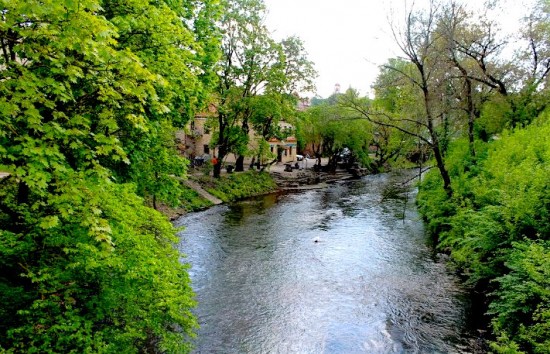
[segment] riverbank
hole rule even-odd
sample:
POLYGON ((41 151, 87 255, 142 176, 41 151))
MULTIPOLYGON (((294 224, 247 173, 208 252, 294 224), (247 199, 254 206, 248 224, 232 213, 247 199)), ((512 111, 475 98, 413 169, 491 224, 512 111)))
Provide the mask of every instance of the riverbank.
MULTIPOLYGON (((182 180, 182 186, 188 196, 183 204, 175 208, 163 206, 159 210, 173 220, 189 212, 199 211, 221 203, 229 203, 251 197, 287 190, 303 190, 325 188, 331 183, 343 180, 353 179, 354 175, 344 170, 338 170, 334 172, 322 172, 314 170, 312 160, 309 165, 304 163, 298 164, 299 168, 292 168, 289 172, 286 164, 274 164, 265 171, 250 170, 243 172, 223 173, 219 180, 211 176, 191 171, 187 180, 182 180)), ((325 166, 328 161, 323 159, 325 166)))
POLYGON ((183 204, 175 208, 164 206, 160 207, 160 211, 173 221, 186 213, 203 210, 215 205, 232 202, 246 198, 276 192, 278 189, 277 185, 269 173, 266 172, 250 171, 228 174, 224 174, 218 179, 209 176, 194 174, 190 174, 187 179, 181 182, 181 188, 185 190, 188 196, 185 200, 183 204))
POLYGON ((483 301, 481 310, 488 330, 491 351, 497 353, 549 353, 550 323, 550 202, 550 113, 544 113, 539 120, 525 128, 503 133, 498 140, 476 144, 476 155, 472 158, 467 139, 455 141, 449 147, 446 158, 446 162, 453 188, 453 195, 450 199, 442 188, 442 179, 435 169, 427 173, 420 187, 417 204, 430 232, 438 242, 438 249, 449 254, 455 267, 483 301))
MULTIPOLYGON (((188 197, 183 205, 173 208, 162 206, 160 211, 173 220, 189 212, 196 212, 223 203, 230 203, 247 198, 282 191, 326 188, 330 183, 354 178, 354 175, 345 170, 338 169, 334 172, 323 172, 314 170, 314 160, 309 160, 310 164, 304 163, 298 163, 298 168, 293 168, 289 171, 287 165, 280 163, 274 164, 264 171, 252 170, 241 172, 223 173, 219 179, 208 176, 198 171, 190 171, 188 179, 182 181, 182 186, 186 191, 188 197)), ((326 166, 328 159, 322 159, 321 163, 326 166)))

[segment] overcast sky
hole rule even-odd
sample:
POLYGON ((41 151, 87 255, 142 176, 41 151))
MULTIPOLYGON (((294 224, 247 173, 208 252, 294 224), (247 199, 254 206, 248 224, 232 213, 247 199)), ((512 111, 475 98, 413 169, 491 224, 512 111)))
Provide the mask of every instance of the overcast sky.
MULTIPOLYGON (((378 67, 389 58, 400 55, 393 39, 388 21, 390 11, 404 10, 406 2, 409 6, 413 1, 397 0, 264 0, 268 10, 266 24, 277 40, 293 35, 300 37, 304 42, 310 58, 314 63, 319 75, 316 82, 318 95, 326 98, 332 94, 336 83, 340 84, 342 92, 350 86, 359 90, 363 94, 369 94, 371 85, 374 81, 379 71, 378 67)), ((533 0, 504 0, 507 4, 507 10, 504 17, 507 25, 517 32, 517 23, 515 19, 526 6, 522 2, 529 2, 533 0)), ((479 6, 480 0, 464 0, 474 6, 479 6)), ((418 0, 418 4, 424 0, 418 0)))

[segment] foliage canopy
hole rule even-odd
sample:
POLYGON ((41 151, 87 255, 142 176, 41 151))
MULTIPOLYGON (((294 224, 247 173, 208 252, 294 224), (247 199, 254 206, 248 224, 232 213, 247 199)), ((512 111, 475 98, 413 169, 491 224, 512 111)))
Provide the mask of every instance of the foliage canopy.
POLYGON ((154 351, 187 352, 196 322, 190 311, 194 303, 186 269, 179 262, 180 255, 173 249, 175 231, 166 218, 147 206, 139 195, 170 202, 174 185, 169 183, 172 175, 185 173, 185 163, 176 157, 169 138, 174 126, 183 124, 201 103, 214 83, 213 67, 218 57, 216 25, 217 1, 129 1, 115 2, 94 0, 72 1, 2 1, 0 73, 0 165, 6 166, 11 174, 0 181, 0 313, 3 319, 0 329, 0 348, 17 352, 122 352, 154 351))

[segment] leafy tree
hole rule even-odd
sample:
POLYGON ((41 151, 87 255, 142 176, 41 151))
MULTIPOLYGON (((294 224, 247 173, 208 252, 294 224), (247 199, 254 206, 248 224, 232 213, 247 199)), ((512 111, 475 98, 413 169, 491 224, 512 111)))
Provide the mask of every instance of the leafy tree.
POLYGON ((243 171, 243 162, 248 143, 248 137, 251 126, 252 105, 256 104, 254 98, 265 93, 278 100, 278 104, 286 106, 295 99, 293 95, 296 90, 309 89, 314 71, 305 53, 302 42, 297 37, 290 37, 278 43, 272 39, 264 23, 265 6, 262 0, 249 0, 245 1, 225 0, 226 13, 221 22, 221 29, 223 34, 222 47, 222 55, 219 74, 220 82, 218 89, 218 119, 216 144, 218 148, 218 163, 214 168, 214 176, 219 177, 222 161, 229 152, 236 152, 238 156, 236 170, 243 171), (234 127, 241 127, 240 132, 234 127), (235 142, 240 144, 237 148, 235 142))
POLYGON ((484 135, 485 140, 493 128, 489 128, 489 132, 485 132, 485 124, 497 125, 499 131, 505 128, 529 123, 545 109, 548 95, 543 88, 550 69, 548 58, 548 29, 549 19, 547 4, 542 0, 531 11, 528 17, 524 19, 524 27, 516 41, 522 46, 511 60, 501 55, 511 41, 498 37, 499 27, 496 20, 487 14, 475 15, 465 10, 464 6, 454 2, 447 6, 441 20, 441 29, 447 38, 449 57, 453 67, 459 71, 458 76, 465 85, 460 95, 464 103, 463 109, 469 116, 468 120, 470 145, 472 150, 474 135, 474 123, 482 114, 484 119, 479 129, 484 135), (483 105, 487 100, 491 106, 483 115, 483 105), (495 100, 501 109, 493 111, 495 100), (494 122, 495 118, 501 121, 494 122))
POLYGON ((548 353, 550 345, 550 281, 550 250, 548 242, 521 242, 516 243, 507 263, 510 272, 497 280, 500 286, 497 299, 490 305, 490 314, 494 315, 493 326, 497 336, 497 341, 491 344, 496 353, 517 352, 548 353))
POLYGON ((289 136, 289 132, 281 129, 279 124, 284 118, 293 117, 295 110, 294 103, 295 99, 286 99, 275 92, 258 96, 251 98, 250 103, 251 110, 250 121, 254 130, 257 134, 256 143, 257 148, 252 151, 253 155, 253 163, 256 158, 261 162, 269 160, 274 163, 278 160, 276 153, 271 153, 268 142, 270 138, 284 139, 289 136))
POLYGON ((430 148, 438 169, 442 177, 443 187, 448 196, 452 196, 452 189, 451 180, 444 159, 446 147, 451 134, 452 116, 451 101, 449 93, 453 86, 449 85, 448 74, 444 53, 440 48, 441 36, 437 30, 437 21, 440 9, 438 5, 432 2, 430 6, 426 12, 411 10, 407 13, 403 27, 392 26, 397 45, 405 56, 407 63, 400 61, 390 61, 383 66, 386 72, 391 72, 400 82, 410 86, 408 90, 417 99, 418 104, 413 111, 399 112, 397 115, 379 111, 373 106, 359 99, 357 95, 347 95, 342 103, 349 109, 354 110, 357 114, 376 124, 396 129, 409 136, 414 137, 430 148))
POLYGON ((250 120, 255 131, 261 136, 262 140, 266 140, 272 137, 280 136, 280 132, 278 130, 278 123, 292 111, 292 107, 282 105, 280 102, 285 102, 286 101, 274 94, 269 95, 265 95, 257 96, 251 99, 251 115, 250 120))
POLYGON ((308 144, 311 148, 313 153, 318 160, 318 165, 322 164, 321 163, 323 138, 322 131, 325 120, 324 107, 317 105, 312 107, 302 114, 297 121, 297 128, 299 141, 298 142, 305 147, 308 144))
POLYGON ((178 154, 175 145, 174 136, 175 132, 168 120, 161 120, 160 121, 151 123, 149 133, 139 140, 139 146, 131 146, 133 152, 130 156, 129 175, 129 179, 135 182, 138 194, 150 198, 153 207, 157 210, 159 202, 163 202, 175 207, 181 205, 186 194, 185 189, 182 188, 180 179, 186 175, 188 162, 178 154))
POLYGON ((178 179, 185 174, 185 159, 178 154, 173 143, 169 141, 174 132, 172 126, 183 127, 194 114, 195 110, 205 104, 209 94, 215 85, 215 67, 219 52, 218 46, 218 34, 214 22, 218 9, 214 1, 194 1, 184 1, 167 2, 129 2, 124 5, 109 2, 103 7, 105 16, 116 26, 118 35, 117 41, 118 47, 131 50, 152 73, 160 76, 163 80, 155 85, 155 93, 163 104, 161 112, 149 108, 149 102, 145 102, 145 112, 149 125, 144 129, 121 129, 118 135, 131 162, 157 161, 155 165, 149 164, 118 164, 112 167, 120 181, 131 181, 138 184, 138 190, 145 197, 151 196, 154 206, 157 201, 174 204, 180 191, 178 179))
POLYGON ((5 226, 9 221, 3 213, 0 254, 2 274, 0 281, 2 304, 1 347, 18 352, 120 352, 155 351, 184 352, 189 350, 188 340, 197 324, 189 309, 194 304, 186 270, 178 261, 179 255, 172 245, 175 241, 174 230, 165 217, 144 206, 143 201, 137 197, 132 186, 115 184, 92 178, 87 172, 73 173, 67 171, 63 174, 70 179, 52 185, 65 192, 50 196, 47 211, 42 208, 31 212, 18 203, 14 185, 8 181, 2 190, 2 208, 11 207, 26 213, 24 231, 10 229, 5 226))
MULTIPOLYGON (((484 35, 483 31, 479 29, 481 26, 474 27, 470 25, 473 16, 462 6, 452 1, 444 10, 440 22, 440 30, 446 43, 449 66, 450 70, 457 79, 455 84, 456 88, 457 108, 465 113, 467 117, 467 134, 469 143, 470 155, 475 158, 475 124, 480 115, 482 102, 488 98, 486 98, 485 86, 473 77, 477 62, 469 56, 465 54, 464 49, 470 47, 480 39, 479 37, 484 35)), ((498 45, 491 49, 487 55, 491 54, 499 47, 498 45)), ((487 23, 480 20, 482 24, 487 23)))
POLYGON ((262 14, 265 10, 265 6, 262 1, 255 0, 243 1, 228 0, 223 3, 226 11, 221 21, 221 30, 223 35, 222 46, 222 56, 220 66, 220 80, 218 90, 219 99, 218 110, 218 120, 216 144, 218 148, 218 163, 214 167, 214 176, 219 177, 223 159, 231 150, 235 150, 235 141, 241 142, 242 147, 235 151, 244 153, 248 140, 248 120, 250 113, 250 109, 247 104, 247 100, 259 93, 265 83, 265 77, 276 57, 275 42, 269 37, 267 29, 263 24, 262 14), (240 131, 241 123, 243 132, 240 131))
MULTIPOLYGON (((357 161, 364 166, 369 166, 376 170, 376 163, 372 162, 369 156, 369 148, 374 142, 374 133, 372 124, 366 120, 356 119, 355 115, 344 108, 336 104, 323 103, 309 108, 300 118, 297 125, 302 139, 310 146, 318 160, 317 164, 320 166, 322 155, 329 157, 329 168, 335 169, 342 153, 349 151, 350 155, 348 159, 348 164, 352 164, 357 161)), ((351 91, 356 92, 350 89, 346 94, 352 94, 351 91)))
POLYGON ((216 2, 101 2, 93 0, 78 1, 15 1, 2 2, 0 74, 0 164, 8 167, 12 175, 0 180, 0 313, 5 320, 0 326, 0 349, 19 352, 117 352, 190 351, 188 340, 197 324, 190 310, 194 303, 187 273, 173 247, 175 231, 165 217, 146 207, 137 194, 136 186, 125 182, 137 181, 141 194, 169 199, 169 191, 160 188, 160 180, 150 177, 183 170, 184 165, 170 157, 171 146, 168 135, 174 120, 181 121, 207 91, 212 77, 209 68, 215 55, 212 19, 205 12, 216 2), (163 159, 157 164, 153 154, 163 159))

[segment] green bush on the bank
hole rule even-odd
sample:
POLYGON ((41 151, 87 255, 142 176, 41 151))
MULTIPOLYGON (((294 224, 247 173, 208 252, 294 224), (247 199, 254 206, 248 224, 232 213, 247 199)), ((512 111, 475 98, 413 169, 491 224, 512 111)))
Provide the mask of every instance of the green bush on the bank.
POLYGON ((197 325, 191 310, 195 303, 186 268, 180 262, 181 254, 174 248, 176 231, 164 215, 146 206, 146 201, 177 204, 179 177, 185 176, 186 164, 176 149, 173 131, 182 127, 203 107, 216 84, 216 62, 220 54, 217 25, 224 9, 219 1, 128 1, 2 0, 1 30, 3 54, 0 58, 0 169, 11 174, 0 180, 0 353, 186 353, 191 351, 190 339, 197 325))
POLYGON ((269 174, 270 173, 253 171, 249 171, 245 172, 235 173, 224 176, 219 179, 203 179, 202 182, 206 187, 205 188, 208 192, 225 202, 230 202, 256 195, 267 193, 275 190, 277 186, 269 174))
POLYGON ((550 323, 550 246, 547 242, 550 238, 550 115, 547 111, 529 127, 511 132, 504 132, 500 138, 493 142, 477 146, 478 153, 475 160, 469 157, 467 141, 458 141, 451 147, 446 160, 452 179, 454 195, 452 201, 446 198, 437 171, 431 171, 421 185, 418 200, 420 211, 428 223, 430 231, 438 234, 440 248, 450 252, 452 258, 462 270, 472 284, 483 286, 489 293, 493 330, 497 339, 492 348, 498 352, 526 352, 549 353, 550 323))
POLYGON ((538 242, 530 240, 525 241, 514 244, 514 248, 507 258, 506 264, 510 272, 497 279, 499 287, 497 300, 491 303, 489 313, 494 316, 493 325, 495 332, 498 336, 498 341, 491 346, 495 351, 501 353, 509 353, 520 348, 527 352, 538 353, 550 353, 550 244, 547 240, 538 242))
MULTIPOLYGON (((180 254, 172 245, 177 241, 174 228, 159 212, 145 206, 142 199, 136 196, 134 186, 109 183, 87 179, 84 173, 72 175, 72 193, 51 197, 50 206, 56 213, 37 210, 26 215, 29 226, 25 232, 0 231, 0 329, 0 351, 47 353, 64 352, 85 353, 136 353, 140 351, 186 352, 190 350, 189 339, 196 327, 196 321, 190 310, 194 302, 186 267, 179 262, 180 254)), ((13 205, 17 197, 7 188, 0 190, 0 195, 5 205, 13 205)), ((16 186, 15 180, 11 179, 2 183, 16 186)))

